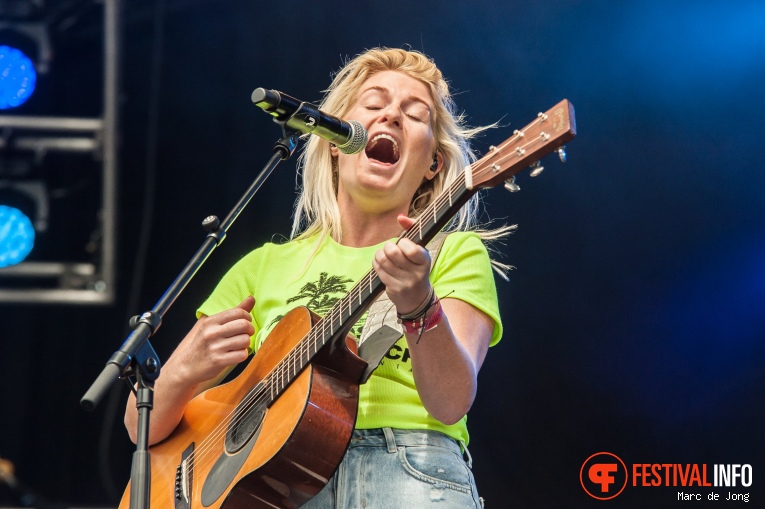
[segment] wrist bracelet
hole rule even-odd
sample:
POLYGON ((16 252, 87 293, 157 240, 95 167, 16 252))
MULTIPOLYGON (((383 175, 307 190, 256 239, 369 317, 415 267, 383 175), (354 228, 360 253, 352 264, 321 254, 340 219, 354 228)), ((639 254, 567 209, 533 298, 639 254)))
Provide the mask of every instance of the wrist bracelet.
POLYGON ((439 300, 437 296, 434 296, 435 301, 431 305, 426 308, 426 312, 419 317, 414 319, 401 319, 399 320, 407 333, 416 333, 422 336, 422 334, 436 328, 443 318, 443 311, 439 300), (433 313, 426 320, 425 316, 432 306, 435 308, 433 313))
POLYGON ((420 318, 426 314, 428 309, 434 304, 434 299, 438 299, 435 295, 433 287, 431 286, 428 296, 414 311, 406 314, 402 314, 397 312, 397 318, 400 320, 412 320, 420 318))

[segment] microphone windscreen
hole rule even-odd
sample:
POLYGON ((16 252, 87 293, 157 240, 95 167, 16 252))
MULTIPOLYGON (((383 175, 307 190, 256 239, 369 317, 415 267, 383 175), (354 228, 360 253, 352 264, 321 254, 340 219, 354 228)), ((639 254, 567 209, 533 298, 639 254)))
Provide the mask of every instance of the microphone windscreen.
POLYGON ((351 134, 348 141, 344 144, 336 147, 345 154, 355 154, 361 151, 366 147, 368 140, 368 134, 365 128, 356 120, 346 121, 350 126, 351 134))

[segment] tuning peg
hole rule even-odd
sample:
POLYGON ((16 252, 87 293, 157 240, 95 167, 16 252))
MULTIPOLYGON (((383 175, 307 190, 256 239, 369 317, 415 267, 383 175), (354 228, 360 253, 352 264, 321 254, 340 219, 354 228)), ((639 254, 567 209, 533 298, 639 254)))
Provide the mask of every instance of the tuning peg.
POLYGON ((505 189, 509 191, 510 192, 516 192, 520 191, 520 187, 515 183, 515 176, 514 176, 509 179, 506 180, 504 185, 505 189))
POLYGON ((540 161, 536 161, 530 166, 531 170, 530 175, 531 177, 535 177, 539 175, 543 172, 544 168, 541 164, 540 161))
POLYGON ((565 163, 567 160, 567 155, 565 150, 565 146, 563 146, 559 148, 558 147, 557 152, 560 160, 565 163))

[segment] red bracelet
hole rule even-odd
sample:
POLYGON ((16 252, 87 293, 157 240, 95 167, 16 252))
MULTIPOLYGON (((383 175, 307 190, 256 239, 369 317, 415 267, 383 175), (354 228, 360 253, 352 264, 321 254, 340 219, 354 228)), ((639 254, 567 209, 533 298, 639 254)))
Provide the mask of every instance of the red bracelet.
POLYGON ((407 333, 416 333, 420 335, 437 327, 443 317, 443 312, 440 301, 437 297, 434 297, 435 301, 430 307, 434 307, 435 309, 431 316, 426 319, 424 315, 418 318, 406 320, 402 319, 400 322, 407 333))

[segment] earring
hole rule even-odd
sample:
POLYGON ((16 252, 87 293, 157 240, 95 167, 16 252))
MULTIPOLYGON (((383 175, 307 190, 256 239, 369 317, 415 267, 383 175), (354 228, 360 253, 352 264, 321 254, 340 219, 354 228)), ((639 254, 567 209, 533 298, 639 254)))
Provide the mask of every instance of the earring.
POLYGON ((438 166, 438 160, 436 156, 434 156, 433 162, 430 168, 429 168, 431 172, 433 172, 437 170, 438 166))

